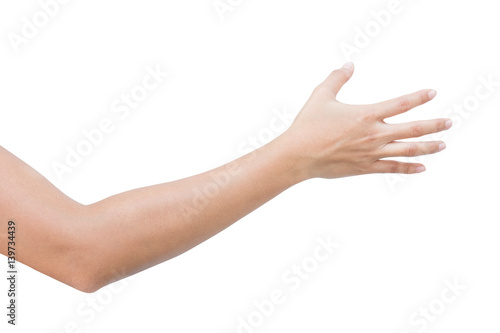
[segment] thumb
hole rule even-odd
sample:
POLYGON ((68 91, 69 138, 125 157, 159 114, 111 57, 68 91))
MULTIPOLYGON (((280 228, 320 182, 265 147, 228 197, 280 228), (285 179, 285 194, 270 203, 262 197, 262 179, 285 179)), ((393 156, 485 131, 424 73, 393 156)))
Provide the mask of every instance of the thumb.
POLYGON ((325 80, 323 84, 327 90, 333 92, 335 96, 336 96, 345 83, 349 80, 352 75, 354 71, 354 64, 351 62, 347 62, 339 69, 333 71, 325 80))

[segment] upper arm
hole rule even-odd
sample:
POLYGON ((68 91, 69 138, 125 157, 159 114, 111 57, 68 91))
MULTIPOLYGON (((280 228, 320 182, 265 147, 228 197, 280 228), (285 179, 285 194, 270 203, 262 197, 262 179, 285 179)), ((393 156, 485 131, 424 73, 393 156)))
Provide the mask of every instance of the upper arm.
POLYGON ((85 223, 83 213, 85 206, 78 203, 65 195, 39 173, 7 150, 0 146, 0 253, 7 255, 8 221, 15 221, 15 246, 16 260, 62 282, 81 290, 85 282, 81 275, 82 270, 80 258, 83 254, 83 245, 79 241, 78 233, 85 223))

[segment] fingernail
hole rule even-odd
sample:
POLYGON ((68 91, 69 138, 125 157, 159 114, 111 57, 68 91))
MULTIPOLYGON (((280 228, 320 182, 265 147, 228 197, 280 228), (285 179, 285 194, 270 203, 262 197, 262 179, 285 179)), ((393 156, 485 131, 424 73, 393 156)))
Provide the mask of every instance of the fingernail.
POLYGON ((444 143, 440 143, 438 147, 438 151, 441 151, 445 149, 446 148, 446 144, 444 143))
POLYGON ((451 120, 447 120, 445 123, 445 128, 446 130, 451 128, 452 126, 452 122, 451 120))
POLYGON ((342 68, 350 70, 348 69, 351 69, 353 67, 353 63, 352 62, 349 62, 345 63, 342 67, 342 68))
POLYGON ((437 92, 434 90, 432 90, 428 92, 429 101, 430 100, 431 100, 436 96, 437 92))
POLYGON ((419 166, 415 169, 416 173, 420 173, 426 170, 427 169, 423 166, 419 166))

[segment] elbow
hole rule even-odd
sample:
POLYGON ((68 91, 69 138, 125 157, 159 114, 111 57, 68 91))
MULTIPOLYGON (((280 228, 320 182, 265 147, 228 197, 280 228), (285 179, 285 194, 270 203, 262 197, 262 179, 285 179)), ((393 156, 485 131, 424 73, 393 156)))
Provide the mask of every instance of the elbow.
POLYGON ((60 281, 65 284, 81 292, 88 293, 93 293, 105 286, 105 284, 101 282, 104 280, 99 276, 98 271, 93 265, 87 265, 88 261, 84 259, 75 259, 74 268, 64 281, 60 281))
POLYGON ((84 261, 67 282, 66 284, 75 289, 81 292, 89 294, 93 293, 101 289, 126 277, 124 271, 122 270, 121 274, 113 273, 117 271, 104 268, 110 266, 108 262, 104 262, 92 263, 92 265, 86 265, 84 261))
POLYGON ((77 255, 72 256, 73 260, 72 266, 73 268, 72 273, 67 276, 66 284, 79 291, 86 293, 94 293, 111 282, 108 274, 106 268, 110 264, 105 260, 106 256, 96 254, 95 248, 89 242, 78 250, 77 251, 77 255))
POLYGON ((81 281, 83 282, 70 283, 69 286, 81 292, 90 294, 95 292, 101 288, 99 287, 91 281, 81 281))
POLYGON ((114 274, 113 263, 109 260, 112 256, 101 249, 99 250, 95 244, 88 242, 77 249, 77 255, 72 256, 73 260, 73 272, 67 276, 66 284, 81 292, 88 293, 93 293, 113 282, 125 277, 124 275, 114 274))
POLYGON ((61 256, 56 265, 58 273, 52 276, 57 278, 61 282, 81 292, 88 293, 93 293, 105 286, 103 274, 103 267, 106 263, 103 262, 104 256, 97 253, 96 244, 92 241, 92 237, 88 237, 88 231, 83 228, 64 238, 64 245, 60 252, 61 256))
MULTIPOLYGON (((52 253, 57 253, 58 260, 53 260, 51 267, 48 271, 54 274, 48 274, 63 283, 81 292, 88 293, 93 293, 111 283, 127 276, 125 269, 121 269, 121 274, 116 273, 119 269, 116 267, 124 267, 117 264, 116 260, 117 255, 112 242, 100 223, 101 219, 94 211, 89 209, 89 206, 82 206, 77 213, 65 219, 66 227, 59 229, 65 235, 60 235, 51 243, 58 244, 54 246, 52 253)), ((54 259, 54 255, 50 257, 54 259)))
POLYGON ((90 294, 95 292, 105 286, 99 282, 99 279, 95 278, 93 274, 89 274, 89 272, 81 272, 78 276, 74 276, 70 281, 66 282, 67 285, 81 292, 90 294))

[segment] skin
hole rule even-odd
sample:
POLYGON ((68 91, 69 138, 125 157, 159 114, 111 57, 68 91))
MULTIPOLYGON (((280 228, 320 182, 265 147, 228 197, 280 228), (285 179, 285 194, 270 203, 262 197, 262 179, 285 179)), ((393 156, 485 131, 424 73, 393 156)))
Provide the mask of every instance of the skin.
POLYGON ((36 171, 0 146, 0 252, 7 256, 7 221, 16 221, 16 259, 40 272, 52 277, 83 292, 93 292, 110 283, 175 257, 218 233, 293 185, 312 178, 335 178, 375 173, 396 173, 413 174, 426 170, 422 164, 397 162, 386 158, 404 156, 413 156, 436 153, 445 147, 442 141, 402 142, 398 140, 417 137, 449 129, 452 125, 450 119, 433 119, 400 124, 386 124, 384 119, 400 114, 429 101, 434 97, 436 91, 426 89, 391 100, 371 105, 347 105, 336 100, 337 93, 353 74, 354 67, 349 63, 332 72, 314 91, 290 127, 280 136, 268 144, 219 168, 183 179, 124 192, 89 205, 83 205, 66 196, 36 171))

